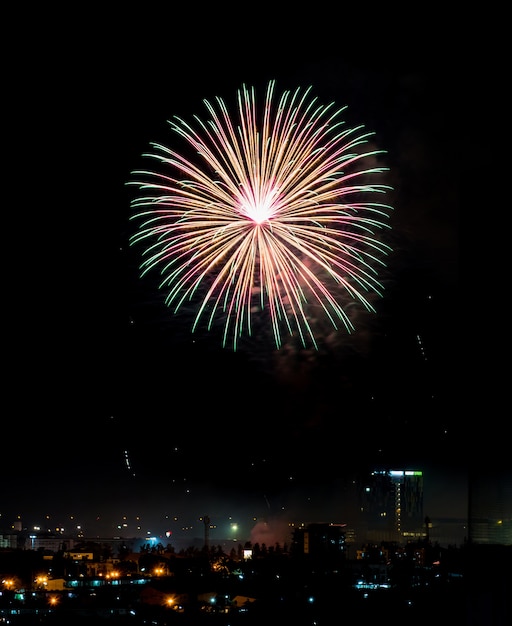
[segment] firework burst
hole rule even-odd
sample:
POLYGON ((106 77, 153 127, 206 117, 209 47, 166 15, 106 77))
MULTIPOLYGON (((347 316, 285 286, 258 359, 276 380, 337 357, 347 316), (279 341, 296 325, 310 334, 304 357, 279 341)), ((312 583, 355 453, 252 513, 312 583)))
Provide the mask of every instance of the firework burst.
POLYGON ((298 337, 302 345, 319 348, 311 319, 319 315, 335 329, 355 330, 346 308, 356 302, 372 313, 371 295, 382 296, 377 268, 382 267, 390 248, 376 235, 389 226, 390 205, 364 199, 386 193, 388 186, 370 182, 387 169, 376 164, 382 150, 361 149, 374 133, 363 132, 363 127, 346 128, 340 114, 346 109, 318 103, 310 88, 286 91, 276 100, 274 80, 268 83, 262 112, 257 106, 255 89, 244 86, 237 92, 236 117, 231 115, 224 101, 217 97, 214 104, 204 101, 210 117, 206 122, 195 116, 191 124, 175 116, 169 123, 173 131, 186 142, 183 155, 161 144, 151 143, 153 151, 142 156, 158 161, 156 170, 137 170, 128 184, 138 186, 138 196, 132 200, 133 218, 139 224, 129 243, 143 245, 141 276, 158 269, 161 277, 160 288, 166 292, 166 304, 176 312, 188 302, 194 303, 192 333, 203 321, 209 330, 220 322, 223 347, 230 343, 235 350, 241 337, 253 335, 256 316, 270 325, 276 347, 281 348, 283 333, 298 337))

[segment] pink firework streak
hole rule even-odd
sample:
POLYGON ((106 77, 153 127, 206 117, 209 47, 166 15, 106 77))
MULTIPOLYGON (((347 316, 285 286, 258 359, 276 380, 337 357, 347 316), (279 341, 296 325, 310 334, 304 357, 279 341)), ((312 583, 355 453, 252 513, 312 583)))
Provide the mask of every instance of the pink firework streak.
POLYGON ((139 194, 132 202, 133 216, 140 224, 129 243, 144 245, 140 276, 158 268, 161 276, 160 288, 166 291, 166 304, 176 312, 187 302, 194 302, 193 333, 203 319, 209 331, 216 320, 222 320, 222 346, 230 343, 235 351, 241 335, 252 336, 255 316, 267 313, 276 347, 281 348, 283 332, 300 337, 301 345, 318 347, 311 321, 312 304, 335 329, 341 327, 350 333, 355 329, 346 311, 347 304, 357 302, 374 313, 369 294, 382 296, 377 269, 391 249, 375 235, 387 227, 391 206, 364 200, 386 192, 391 187, 367 182, 388 169, 375 165, 382 150, 360 150, 374 133, 362 133, 362 126, 346 129, 340 114, 347 108, 335 109, 332 103, 324 107, 310 96, 311 89, 284 92, 275 107, 275 81, 270 81, 267 88, 263 112, 259 115, 254 88, 243 86, 237 93, 236 117, 232 118, 223 99, 215 98, 216 105, 203 101, 211 117, 205 122, 195 116, 192 125, 175 116, 169 125, 185 141, 187 154, 194 155, 193 160, 161 144, 152 143, 153 153, 143 155, 159 162, 158 171, 132 171, 139 194), (368 161, 374 166, 361 168, 368 161))

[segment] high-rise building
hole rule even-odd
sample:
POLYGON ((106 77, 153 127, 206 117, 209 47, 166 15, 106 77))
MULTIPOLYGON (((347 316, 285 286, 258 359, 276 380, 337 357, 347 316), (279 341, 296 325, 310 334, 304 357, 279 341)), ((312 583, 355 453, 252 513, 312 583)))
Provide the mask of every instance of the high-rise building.
POLYGON ((471 543, 478 544, 512 545, 512 471, 499 468, 481 467, 477 468, 473 467, 470 472, 468 483, 468 515, 469 539, 471 543))
POLYGON ((375 542, 388 541, 400 542, 417 539, 426 535, 425 522, 423 512, 423 472, 419 470, 386 470, 374 470, 363 486, 361 493, 361 522, 366 534, 366 540, 375 542))

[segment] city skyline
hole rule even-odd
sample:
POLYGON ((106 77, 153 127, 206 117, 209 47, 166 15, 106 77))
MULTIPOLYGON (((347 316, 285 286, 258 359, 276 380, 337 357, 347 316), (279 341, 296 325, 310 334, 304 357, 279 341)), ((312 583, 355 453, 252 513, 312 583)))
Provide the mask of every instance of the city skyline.
MULTIPOLYGON (((369 527, 377 531, 381 524, 377 519, 385 512, 392 516, 386 525, 383 540, 391 540, 389 534, 395 526, 395 511, 388 510, 390 504, 395 508, 394 496, 388 506, 383 502, 377 511, 372 505, 369 509, 370 518, 358 511, 360 506, 367 507, 368 501, 364 492, 373 482, 372 475, 390 475, 392 484, 397 482, 396 474, 410 474, 413 470, 377 470, 361 477, 359 481, 336 481, 328 488, 324 485, 305 493, 302 485, 295 490, 291 487, 286 494, 281 491, 279 501, 262 494, 261 499, 244 495, 239 489, 234 490, 230 497, 226 485, 216 493, 196 491, 192 485, 185 498, 173 498, 172 494, 148 494, 143 499, 139 491, 124 500, 120 499, 108 510, 94 512, 82 506, 72 514, 52 514, 50 508, 40 507, 39 515, 32 511, 30 515, 1 515, 0 525, 5 532, 11 529, 30 534, 32 530, 43 535, 48 532, 57 536, 91 539, 98 537, 120 536, 127 539, 156 537, 157 541, 183 548, 186 542, 196 543, 204 534, 203 518, 207 515, 211 522, 211 540, 231 540, 242 543, 264 537, 272 543, 286 543, 293 528, 313 523, 345 524, 357 544, 365 543, 368 519, 375 518, 369 527)), ((451 515, 445 515, 445 509, 431 507, 437 500, 433 497, 432 486, 422 470, 413 471, 421 476, 421 499, 419 516, 413 524, 415 531, 424 530, 425 517, 432 520, 434 541, 462 546, 468 538, 467 493, 461 498, 461 490, 466 488, 460 475, 460 483, 446 486, 445 498, 460 498, 459 509, 454 509, 451 501, 451 515)), ((405 521, 405 509, 408 495, 403 494, 404 530, 411 531, 411 522, 405 521)))

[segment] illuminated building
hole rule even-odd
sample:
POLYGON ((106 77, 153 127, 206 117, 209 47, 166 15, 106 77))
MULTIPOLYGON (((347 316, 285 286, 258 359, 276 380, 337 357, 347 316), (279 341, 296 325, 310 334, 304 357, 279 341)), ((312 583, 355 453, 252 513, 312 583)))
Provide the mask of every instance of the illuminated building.
POLYGON ((423 472, 419 470, 374 470, 363 485, 361 493, 361 523, 366 533, 366 540, 375 542, 388 541, 401 542, 411 540, 416 540, 426 534, 423 510, 423 472))

